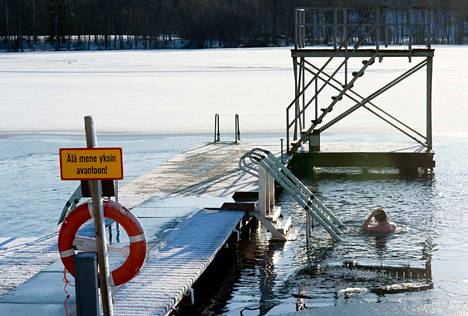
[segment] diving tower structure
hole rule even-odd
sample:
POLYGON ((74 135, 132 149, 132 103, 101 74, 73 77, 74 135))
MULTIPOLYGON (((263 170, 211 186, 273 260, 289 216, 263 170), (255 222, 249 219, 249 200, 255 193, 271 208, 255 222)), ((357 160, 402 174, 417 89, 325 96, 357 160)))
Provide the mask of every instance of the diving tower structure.
POLYGON ((430 171, 435 167, 432 131, 432 86, 434 50, 431 46, 432 12, 429 7, 416 7, 376 7, 370 8, 348 7, 297 7, 295 13, 295 45, 291 52, 294 77, 294 98, 286 109, 286 139, 287 153, 291 156, 290 167, 301 174, 317 167, 392 167, 406 173, 413 173, 419 170, 430 171), (383 122, 409 138, 415 144, 413 152, 320 152, 320 135, 359 109, 365 109, 383 122), (381 105, 376 104, 376 98, 418 72, 426 71, 424 88, 425 92, 425 131, 419 131, 401 118, 391 113, 381 105), (383 62, 387 59, 398 59, 413 67, 406 67, 403 72, 368 95, 357 92, 354 84, 365 85, 367 72, 377 63, 383 62), (398 31, 399 43, 390 45, 390 37, 398 31), (351 106, 342 104, 344 99, 351 100, 351 106), (356 59, 360 59, 362 63, 356 68, 356 59))

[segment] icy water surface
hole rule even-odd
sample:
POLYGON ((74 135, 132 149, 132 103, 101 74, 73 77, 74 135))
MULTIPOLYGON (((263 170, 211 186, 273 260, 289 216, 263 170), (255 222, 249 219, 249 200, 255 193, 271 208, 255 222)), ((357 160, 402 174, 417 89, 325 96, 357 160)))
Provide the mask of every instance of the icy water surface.
MULTIPOLYGON (((0 134, 0 194, 0 237, 29 237, 42 235, 55 229, 62 207, 79 183, 75 181, 61 181, 58 156, 58 150, 62 147, 85 147, 84 135, 74 134, 37 134, 0 134)), ((186 150, 208 139, 212 135, 159 135, 137 134, 108 134, 98 136, 98 145, 104 147, 118 146, 123 148, 124 174, 125 178, 121 185, 147 172, 181 152, 186 150)))
MULTIPOLYGON (((298 238, 283 245, 269 241, 268 236, 262 231, 253 232, 254 244, 245 244, 239 249, 243 259, 233 270, 236 279, 227 286, 229 294, 224 296, 213 309, 218 313, 229 315, 238 315, 242 309, 243 315, 274 314, 295 311, 298 302, 307 308, 339 305, 345 308, 346 304, 368 302, 383 302, 408 305, 411 301, 456 306, 464 303, 468 294, 468 274, 466 267, 468 256, 468 235, 465 230, 468 224, 466 196, 468 192, 468 163, 466 156, 468 145, 466 138, 440 137, 435 145, 437 168, 432 179, 411 179, 395 176, 372 178, 365 176, 343 177, 328 177, 317 180, 305 179, 308 185, 348 226, 345 242, 336 243, 318 226, 314 231, 314 235, 308 248, 305 239, 305 215, 300 206, 287 195, 282 195, 279 202, 285 214, 291 215, 298 232, 298 238), (370 293, 374 289, 395 284, 411 282, 415 286, 428 285, 425 278, 414 279, 393 277, 387 274, 346 269, 341 266, 344 260, 355 260, 361 264, 424 267, 427 261, 432 264, 434 289, 428 291, 381 295, 370 293), (377 206, 385 208, 391 218, 398 226, 396 233, 388 236, 365 235, 360 228, 369 212, 377 206)), ((331 140, 335 141, 340 138, 342 145, 353 137, 342 135, 331 140)))
MULTIPOLYGON (((468 223, 466 198, 468 182, 467 138, 438 136, 435 146, 437 168, 432 179, 409 179, 392 176, 373 179, 362 177, 327 177, 315 181, 304 179, 311 188, 349 227, 344 243, 334 243, 321 228, 316 228, 310 246, 306 245, 303 226, 305 220, 304 211, 287 195, 282 195, 279 201, 286 216, 291 214, 298 233, 297 239, 283 244, 269 242, 268 234, 261 230, 252 232, 250 241, 244 241, 239 250, 242 259, 234 268, 213 299, 212 311, 216 314, 238 315, 246 306, 252 310, 243 310, 243 315, 272 314, 294 311, 298 302, 309 308, 314 307, 364 302, 396 302, 405 303, 410 300, 436 301, 446 299, 459 301, 467 296, 468 273, 465 268, 468 255, 466 227, 468 223), (349 258, 364 264, 413 265, 421 268, 430 259, 435 289, 429 291, 381 296, 365 292, 371 288, 409 281, 366 272, 346 270, 338 266, 349 258), (387 209, 391 218, 399 227, 396 233, 387 237, 365 235, 360 230, 360 226, 369 212, 377 205, 387 209), (365 289, 354 293, 343 294, 345 288, 365 289)), ((55 230, 57 218, 65 201, 78 183, 59 181, 58 148, 84 146, 84 135, 56 134, 3 134, 0 138, 0 173, 2 177, 0 184, 0 237, 39 236, 55 230)), ((99 146, 123 146, 126 183, 141 175, 181 152, 202 142, 211 140, 212 134, 173 135, 124 134, 104 134, 99 136, 99 146)), ((384 140, 390 145, 402 138, 389 135, 362 135, 326 134, 322 141, 330 147, 355 148, 359 141, 366 141, 361 147, 382 146, 384 140)), ((247 135, 243 139, 249 141, 278 142, 281 134, 259 135, 247 135)), ((402 148, 409 144, 401 143, 402 148)))

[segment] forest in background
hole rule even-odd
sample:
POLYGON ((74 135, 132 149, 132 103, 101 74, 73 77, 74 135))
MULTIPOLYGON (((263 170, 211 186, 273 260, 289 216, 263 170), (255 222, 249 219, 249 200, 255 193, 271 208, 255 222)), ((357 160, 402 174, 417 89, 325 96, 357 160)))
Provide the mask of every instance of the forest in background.
MULTIPOLYGON (((292 45, 294 41, 294 30, 295 8, 299 6, 316 7, 359 7, 363 12, 378 5, 381 1, 337 0, 317 0, 311 1, 289 0, 0 0, 0 49, 11 51, 38 50, 137 49, 180 48, 237 47, 279 46, 292 45)), ((403 8, 401 15, 393 18, 405 20, 405 10, 413 6, 423 6, 431 9, 433 34, 432 44, 468 44, 468 0, 434 0, 418 1, 388 0, 384 4, 403 8)), ((389 43, 401 43, 405 34, 396 30, 389 35, 389 43)), ((324 45, 330 42, 330 34, 324 34, 319 38, 313 39, 313 44, 324 45)), ((330 17, 324 15, 321 21, 330 22, 330 17)))

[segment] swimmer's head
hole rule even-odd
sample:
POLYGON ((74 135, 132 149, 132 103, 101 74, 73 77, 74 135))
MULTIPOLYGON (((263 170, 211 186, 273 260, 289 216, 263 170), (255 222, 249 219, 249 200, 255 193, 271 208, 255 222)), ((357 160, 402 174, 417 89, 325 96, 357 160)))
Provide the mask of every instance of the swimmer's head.
POLYGON ((387 220, 387 215, 385 211, 381 208, 377 208, 376 210, 375 208, 374 218, 375 216, 376 221, 381 222, 383 222, 387 220))

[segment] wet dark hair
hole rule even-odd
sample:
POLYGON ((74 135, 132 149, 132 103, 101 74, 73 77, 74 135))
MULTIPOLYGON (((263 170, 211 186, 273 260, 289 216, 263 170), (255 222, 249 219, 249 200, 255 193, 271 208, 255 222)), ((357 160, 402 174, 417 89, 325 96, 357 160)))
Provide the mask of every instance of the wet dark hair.
POLYGON ((374 216, 377 221, 380 222, 387 220, 387 216, 385 212, 382 208, 377 208, 376 211, 377 211, 375 215, 374 216))

